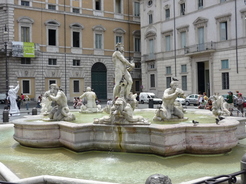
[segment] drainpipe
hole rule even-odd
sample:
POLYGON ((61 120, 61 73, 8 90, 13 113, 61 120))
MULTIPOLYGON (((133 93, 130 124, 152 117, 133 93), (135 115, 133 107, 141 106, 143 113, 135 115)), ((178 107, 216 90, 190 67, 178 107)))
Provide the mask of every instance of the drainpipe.
POLYGON ((67 76, 66 72, 67 70, 66 55, 66 11, 65 7, 66 9, 65 4, 65 0, 64 1, 64 50, 65 56, 64 54, 65 58, 64 56, 65 65, 64 70, 65 68, 65 90, 64 90, 66 97, 67 95, 67 76))
POLYGON ((131 58, 130 57, 130 16, 129 11, 130 5, 129 4, 130 4, 129 0, 128 0, 128 35, 129 33, 128 39, 129 45, 128 43, 129 57, 129 62, 131 58))
POLYGON ((238 43, 237 28, 237 0, 235 0, 235 33, 236 39, 235 37, 236 41, 236 67, 237 73, 239 73, 238 68, 238 43))
POLYGON ((174 55, 175 59, 174 57, 175 62, 174 60, 175 66, 175 77, 177 77, 177 71, 176 64, 176 20, 175 15, 176 17, 175 12, 175 0, 173 1, 173 5, 174 19, 174 34, 173 32, 174 36, 174 55))

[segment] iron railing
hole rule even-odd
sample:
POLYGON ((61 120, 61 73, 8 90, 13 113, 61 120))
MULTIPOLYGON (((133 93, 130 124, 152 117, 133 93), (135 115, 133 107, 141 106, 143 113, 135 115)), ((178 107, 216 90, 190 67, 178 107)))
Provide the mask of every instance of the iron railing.
POLYGON ((221 183, 228 182, 228 184, 232 184, 237 182, 237 180, 236 176, 244 174, 246 174, 246 170, 241 170, 243 171, 239 171, 231 174, 225 175, 221 175, 211 178, 206 179, 195 183, 193 184, 216 184, 221 183))

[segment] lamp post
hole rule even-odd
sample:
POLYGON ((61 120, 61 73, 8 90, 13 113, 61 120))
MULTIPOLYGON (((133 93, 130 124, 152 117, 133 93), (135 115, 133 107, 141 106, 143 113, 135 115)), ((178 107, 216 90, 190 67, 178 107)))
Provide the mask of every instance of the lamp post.
MULTIPOLYGON (((3 34, 4 44, 5 58, 5 62, 6 76, 6 97, 7 99, 7 95, 9 84, 8 69, 8 64, 7 51, 7 47, 8 39, 6 39, 6 34, 8 37, 8 30, 6 24, 5 25, 3 34)), ((6 100, 5 104, 7 102, 6 100)))

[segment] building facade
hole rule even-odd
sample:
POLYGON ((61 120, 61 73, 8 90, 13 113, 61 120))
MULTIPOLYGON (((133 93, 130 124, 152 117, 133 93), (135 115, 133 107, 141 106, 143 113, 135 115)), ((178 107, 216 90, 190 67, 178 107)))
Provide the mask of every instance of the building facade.
POLYGON ((141 38, 142 48, 141 52, 142 58, 142 71, 143 91, 150 91, 156 93, 157 96, 162 97, 164 89, 168 88, 173 77, 178 79, 181 87, 187 95, 192 93, 205 92, 209 95, 213 95, 215 93, 226 94, 231 90, 234 94, 237 89, 246 96, 246 67, 245 63, 246 53, 246 8, 245 1, 241 0, 215 0, 211 1, 203 0, 140 0, 141 28, 141 38))
POLYGON ((85 91, 86 87, 90 86, 96 93, 99 99, 103 99, 112 98, 114 82, 114 65, 111 59, 116 43, 120 42, 123 43, 125 50, 125 57, 130 60, 134 59, 136 68, 132 73, 134 83, 132 88, 133 92, 139 92, 141 83, 140 24, 140 3, 136 0, 0 0, 0 28, 1 43, 0 48, 0 92, 6 92, 9 85, 16 85, 16 81, 20 81, 20 88, 19 92, 29 96, 35 99, 41 94, 48 90, 50 84, 55 83, 66 93, 69 100, 79 96, 85 91))

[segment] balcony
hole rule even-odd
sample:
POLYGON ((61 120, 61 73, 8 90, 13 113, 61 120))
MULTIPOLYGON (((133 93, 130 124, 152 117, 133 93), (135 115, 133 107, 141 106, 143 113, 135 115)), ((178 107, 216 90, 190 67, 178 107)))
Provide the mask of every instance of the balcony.
POLYGON ((193 45, 186 47, 184 47, 184 54, 189 56, 190 55, 195 55, 203 53, 206 53, 215 52, 216 48, 215 50, 216 46, 216 43, 215 43, 211 41, 211 42, 204 43, 200 44, 193 45))
POLYGON ((152 61, 156 60, 156 57, 154 53, 152 53, 142 56, 145 58, 143 58, 145 62, 148 61, 152 61))

